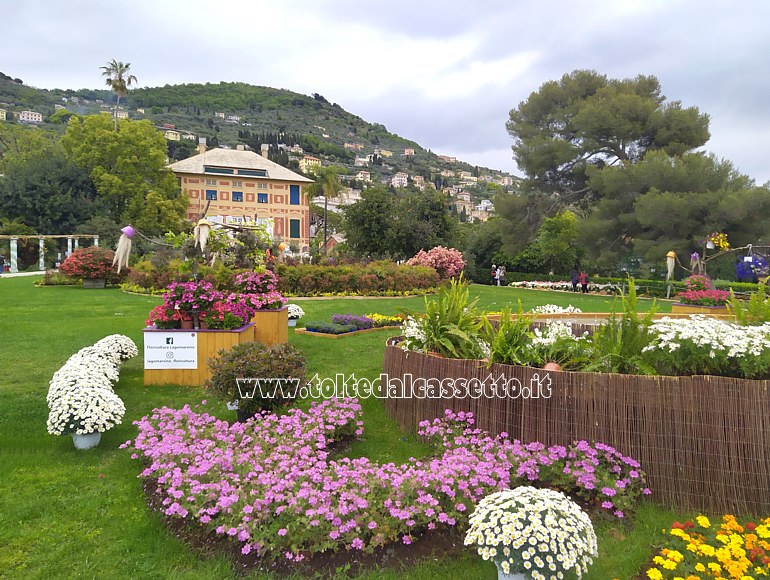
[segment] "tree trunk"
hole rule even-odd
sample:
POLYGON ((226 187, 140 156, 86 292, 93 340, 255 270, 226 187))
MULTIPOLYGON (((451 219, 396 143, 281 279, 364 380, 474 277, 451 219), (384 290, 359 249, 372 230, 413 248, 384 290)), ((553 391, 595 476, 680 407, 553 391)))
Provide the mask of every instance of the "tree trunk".
POLYGON ((328 197, 324 194, 324 256, 328 255, 327 254, 327 223, 328 201, 328 197))

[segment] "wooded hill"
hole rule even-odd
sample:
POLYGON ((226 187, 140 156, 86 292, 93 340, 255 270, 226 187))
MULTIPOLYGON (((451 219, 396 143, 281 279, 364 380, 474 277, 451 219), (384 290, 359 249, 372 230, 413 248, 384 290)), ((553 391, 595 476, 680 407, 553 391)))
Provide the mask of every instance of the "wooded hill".
MULTIPOLYGON (((376 148, 393 154, 389 157, 383 156, 374 165, 370 164, 373 179, 404 171, 441 185, 440 170, 445 169, 500 176, 506 173, 474 167, 461 161, 449 164, 415 142, 389 132, 384 125, 367 121, 346 111, 338 103, 330 103, 320 94, 304 95, 287 90, 236 83, 216 83, 171 85, 131 90, 121 104, 133 119, 150 119, 156 126, 171 125, 183 134, 194 135, 196 139, 176 144, 170 148, 170 157, 180 159, 192 153, 199 137, 205 137, 209 146, 234 146, 243 142, 258 151, 261 144, 283 142, 287 145, 300 145, 305 153, 352 167, 356 158, 372 154, 376 148), (404 156, 404 149, 414 149, 414 156, 404 156)), ((0 72, 0 105, 9 112, 30 109, 41 113, 46 121, 54 121, 55 105, 64 106, 70 112, 82 115, 108 111, 114 106, 115 96, 110 90, 49 90, 30 87, 0 72)), ((285 158, 275 160, 287 164, 285 158)))

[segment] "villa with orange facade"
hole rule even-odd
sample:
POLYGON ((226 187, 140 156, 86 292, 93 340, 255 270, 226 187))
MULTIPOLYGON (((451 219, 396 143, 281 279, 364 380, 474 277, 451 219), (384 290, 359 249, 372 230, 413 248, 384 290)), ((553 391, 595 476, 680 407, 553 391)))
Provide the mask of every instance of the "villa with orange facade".
POLYGON ((205 216, 209 221, 230 224, 247 224, 272 223, 272 234, 275 239, 291 244, 295 242, 303 253, 309 251, 310 233, 310 217, 309 200, 301 187, 313 181, 251 151, 215 148, 175 163, 168 166, 179 179, 181 190, 190 198, 186 216, 195 222, 209 206, 205 216))

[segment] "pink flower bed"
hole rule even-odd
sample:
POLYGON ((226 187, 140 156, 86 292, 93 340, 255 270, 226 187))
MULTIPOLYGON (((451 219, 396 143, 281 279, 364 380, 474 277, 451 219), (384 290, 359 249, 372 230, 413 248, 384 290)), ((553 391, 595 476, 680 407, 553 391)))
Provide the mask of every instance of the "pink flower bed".
POLYGON ((166 515, 195 521, 241 544, 241 552, 299 561, 312 554, 329 550, 371 550, 392 542, 410 543, 427 530, 464 526, 477 501, 496 490, 534 481, 570 491, 587 503, 622 517, 639 495, 649 493, 637 462, 604 445, 579 442, 569 448, 507 440, 505 433, 497 438, 473 427, 472 415, 447 411, 445 418, 422 423, 420 433, 437 449, 437 456, 400 465, 375 463, 367 459, 329 458, 328 445, 362 434, 361 408, 356 400, 332 400, 313 404, 308 412, 293 409, 283 416, 264 414, 244 423, 230 424, 206 413, 196 413, 187 405, 179 411, 163 407, 137 422, 139 435, 122 446, 134 448, 133 458, 142 457, 148 464, 139 477, 156 478, 166 515))

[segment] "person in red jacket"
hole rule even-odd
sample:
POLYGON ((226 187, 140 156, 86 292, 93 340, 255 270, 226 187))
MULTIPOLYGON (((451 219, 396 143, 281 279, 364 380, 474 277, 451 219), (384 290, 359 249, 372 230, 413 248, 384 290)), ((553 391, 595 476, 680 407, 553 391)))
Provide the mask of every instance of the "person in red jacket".
POLYGON ((581 271, 579 275, 578 279, 581 285, 581 288, 583 293, 587 293, 588 291, 588 277, 585 271, 581 271))

